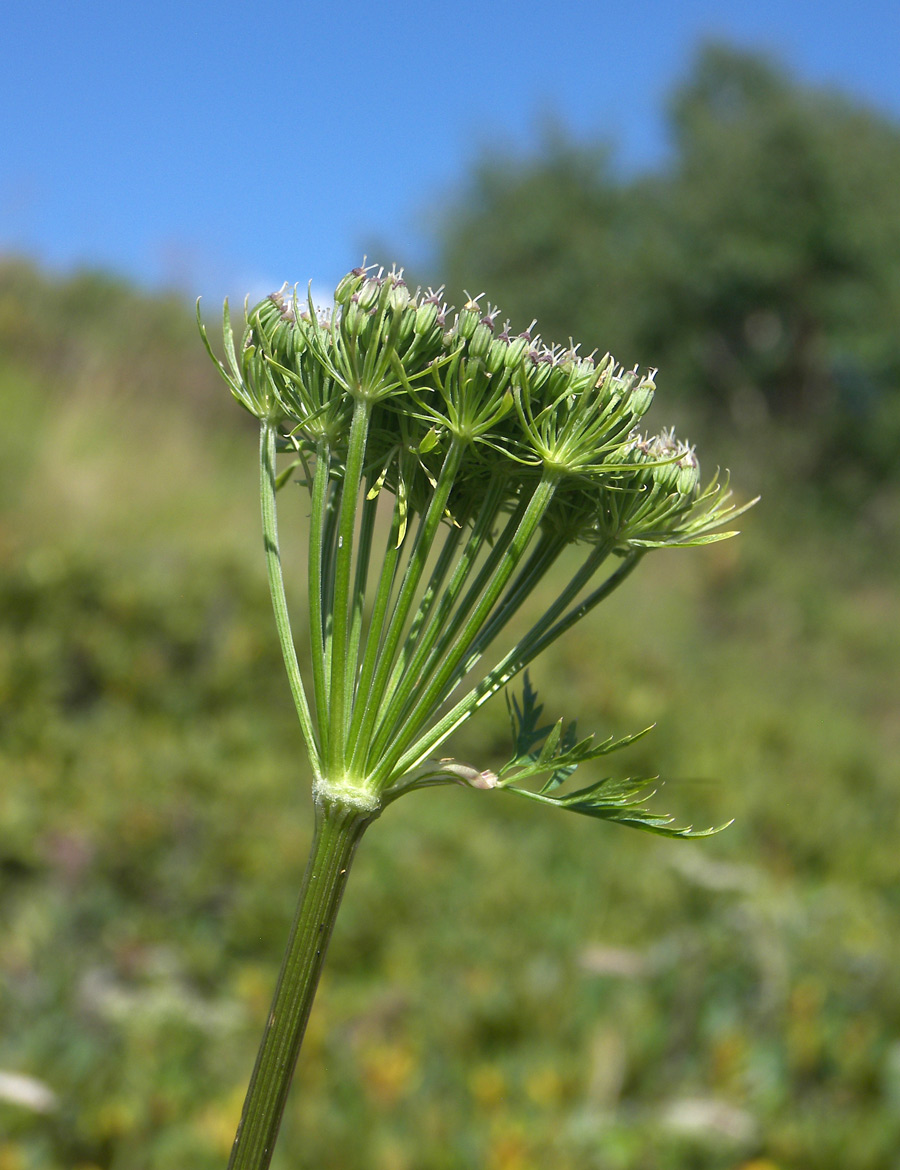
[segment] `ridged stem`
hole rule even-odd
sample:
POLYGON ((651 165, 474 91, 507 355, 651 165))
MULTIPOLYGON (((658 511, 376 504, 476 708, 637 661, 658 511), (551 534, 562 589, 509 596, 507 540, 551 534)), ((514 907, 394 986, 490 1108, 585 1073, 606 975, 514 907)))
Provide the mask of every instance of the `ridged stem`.
POLYGON ((634 550, 627 554, 619 568, 613 573, 581 603, 575 606, 560 620, 555 620, 562 598, 570 595, 571 589, 567 588, 548 612, 491 670, 482 680, 465 695, 427 732, 420 737, 404 754, 395 766, 395 771, 400 774, 416 766, 433 753, 438 746, 477 710, 513 678, 529 665, 546 647, 610 595, 632 572, 644 554, 642 550, 634 550))
POLYGON ((394 661, 419 585, 440 526, 464 451, 462 444, 453 440, 445 458, 429 505, 421 519, 399 591, 379 651, 379 659, 353 747, 351 771, 358 775, 365 771, 363 763, 368 757, 372 733, 379 710, 386 701, 385 694, 394 661))
POLYGON ((399 759, 405 755, 432 709, 444 702, 455 685, 446 688, 461 660, 465 658, 472 643, 510 579, 536 531, 553 495, 556 479, 549 475, 536 486, 514 535, 484 593, 467 617, 464 628, 449 646, 442 647, 441 665, 400 726, 391 729, 391 742, 376 746, 378 761, 372 773, 376 787, 387 785, 399 759))
POLYGON ((321 799, 317 804, 314 836, 296 913, 266 1027, 253 1072, 228 1167, 232 1170, 265 1170, 269 1167, 294 1071, 333 928, 358 842, 376 813, 321 799))
POLYGON ((313 691, 321 743, 321 753, 324 758, 328 732, 328 683, 325 600, 323 592, 323 579, 325 564, 325 533, 329 501, 330 453, 324 441, 317 445, 312 489, 308 559, 308 598, 310 643, 313 679, 313 691))
POLYGON ((351 424, 337 520, 334 579, 331 591, 331 611, 332 619, 329 699, 329 728, 325 758, 326 769, 333 776, 345 769, 346 742, 350 719, 347 666, 351 618, 351 585, 355 530, 369 423, 372 407, 368 399, 360 399, 355 406, 351 424))

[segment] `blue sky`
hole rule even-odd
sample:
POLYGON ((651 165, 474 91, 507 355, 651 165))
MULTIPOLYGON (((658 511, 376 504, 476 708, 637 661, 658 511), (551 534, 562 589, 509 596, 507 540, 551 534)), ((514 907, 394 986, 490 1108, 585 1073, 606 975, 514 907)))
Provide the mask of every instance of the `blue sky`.
POLYGON ((0 140, 0 253, 21 252, 62 271, 83 264, 106 267, 150 285, 173 284, 194 297, 263 292, 285 280, 329 284, 360 260, 363 247, 374 239, 390 241, 399 261, 420 255, 428 236, 428 220, 460 185, 473 158, 484 148, 528 149, 540 119, 552 112, 578 139, 613 139, 623 167, 652 167, 665 153, 664 99, 688 69, 698 42, 710 37, 772 52, 803 82, 837 87, 900 120, 900 0, 756 0, 633 0, 626 4, 539 2, 381 4, 357 0, 255 4, 183 0, 134 5, 118 0, 47 0, 6 6, 0 61, 0 97, 5 114, 0 140))

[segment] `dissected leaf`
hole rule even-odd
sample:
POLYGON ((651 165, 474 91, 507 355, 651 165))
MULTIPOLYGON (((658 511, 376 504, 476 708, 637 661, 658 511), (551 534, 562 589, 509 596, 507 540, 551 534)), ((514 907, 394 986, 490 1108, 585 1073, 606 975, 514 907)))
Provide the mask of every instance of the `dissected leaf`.
POLYGON ((668 837, 706 837, 721 831, 727 824, 696 831, 692 826, 675 826, 671 815, 652 811, 644 803, 654 792, 648 789, 654 782, 653 778, 637 777, 622 781, 604 780, 572 794, 553 796, 510 785, 504 785, 505 790, 538 802, 599 819, 618 823, 668 837), (601 790, 607 783, 611 786, 608 795, 601 790))
POLYGON ((515 763, 530 761, 535 745, 541 742, 552 730, 552 725, 540 726, 540 720, 544 705, 537 702, 537 694, 531 683, 529 673, 526 669, 523 676, 523 688, 521 702, 507 691, 506 698, 511 724, 514 748, 514 756, 507 769, 515 763))
POLYGON ((567 780, 580 764, 628 746, 647 733, 651 728, 617 739, 612 736, 597 743, 593 734, 579 740, 575 720, 565 725, 562 719, 553 724, 540 725, 543 706, 539 700, 526 671, 521 701, 514 696, 506 695, 514 742, 514 755, 501 771, 500 776, 509 782, 518 781, 540 775, 550 775, 541 792, 551 791, 567 780))
POLYGON ((617 822, 670 837, 707 836, 719 829, 698 830, 673 825, 673 817, 649 809, 645 803, 654 793, 655 777, 604 778, 571 792, 558 792, 580 764, 625 748, 647 734, 651 727, 617 739, 613 735, 597 743, 593 734, 579 740, 575 721, 565 725, 562 719, 553 724, 540 724, 543 708, 526 672, 521 698, 506 696, 514 742, 514 756, 499 773, 501 787, 532 800, 596 818, 617 822), (521 782, 536 776, 548 776, 538 791, 520 786, 521 782))

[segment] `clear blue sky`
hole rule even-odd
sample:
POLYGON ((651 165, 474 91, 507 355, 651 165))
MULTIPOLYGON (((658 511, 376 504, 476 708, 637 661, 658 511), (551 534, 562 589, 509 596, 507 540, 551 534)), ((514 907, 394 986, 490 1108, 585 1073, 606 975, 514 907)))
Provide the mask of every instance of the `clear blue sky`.
POLYGON ((541 114, 552 111, 580 139, 613 138, 623 166, 651 167, 665 151, 663 99, 687 70, 699 40, 710 37, 773 52, 804 82, 835 86, 900 120, 900 0, 633 0, 629 3, 505 2, 391 4, 294 0, 261 4, 201 1, 45 0, 5 5, 0 65, 0 254, 18 251, 63 271, 79 264, 102 265, 153 286, 166 283, 219 300, 224 293, 262 292, 286 279, 328 284, 359 260, 366 241, 388 239, 401 262, 423 247, 429 211, 461 183, 475 154, 493 143, 527 149, 541 114))

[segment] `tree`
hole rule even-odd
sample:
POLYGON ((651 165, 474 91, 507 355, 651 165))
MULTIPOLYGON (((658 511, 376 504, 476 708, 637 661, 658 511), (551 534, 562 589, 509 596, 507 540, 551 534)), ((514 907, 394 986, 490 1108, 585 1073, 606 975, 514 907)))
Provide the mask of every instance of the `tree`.
POLYGON ((439 228, 440 270, 446 274, 451 299, 484 289, 491 300, 497 300, 517 331, 529 326, 528 312, 537 312, 540 331, 546 342, 564 342, 571 336, 597 339, 620 355, 635 344, 636 303, 629 286, 636 274, 633 263, 622 264, 622 251, 634 245, 643 217, 613 173, 610 150, 604 145, 582 146, 570 139, 562 128, 556 125, 543 133, 538 152, 532 159, 487 155, 477 162, 467 185, 439 228))
POLYGON ((840 95, 803 86, 767 58, 712 44, 700 52, 689 78, 674 92, 669 107, 673 152, 657 172, 630 179, 615 176, 608 148, 579 146, 559 132, 531 158, 483 160, 441 226, 438 247, 441 267, 457 285, 477 285, 515 314, 524 299, 536 308, 544 335, 563 341, 570 333, 596 339, 624 362, 659 366, 666 380, 715 421, 802 423, 813 468, 856 462, 878 476, 893 466, 900 435, 900 126, 840 95))
POLYGON ((671 105, 676 164, 659 186, 659 209, 666 218, 671 247, 655 271, 663 295, 655 313, 655 341, 680 366, 691 363, 696 391, 733 404, 743 391, 756 392, 774 415, 795 418, 835 414, 863 381, 897 382, 900 364, 896 327, 900 305, 900 129, 849 104, 844 98, 801 88, 765 60, 717 47, 703 52, 692 79, 677 92, 671 105), (665 319, 664 304, 677 305, 678 331, 665 319), (686 348, 677 333, 684 330, 690 340, 686 348))

